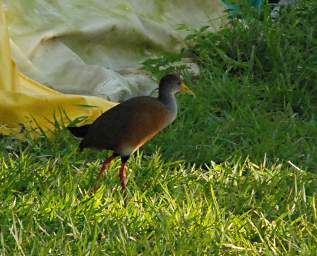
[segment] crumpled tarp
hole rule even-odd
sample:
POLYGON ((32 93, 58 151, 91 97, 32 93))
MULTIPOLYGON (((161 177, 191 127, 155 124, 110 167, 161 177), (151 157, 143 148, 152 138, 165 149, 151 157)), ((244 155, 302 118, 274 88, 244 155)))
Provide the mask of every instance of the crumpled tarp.
POLYGON ((198 28, 211 23, 216 31, 222 23, 224 14, 224 7, 221 0, 112 0, 14 0, 7 0, 6 4, 11 43, 14 58, 20 70, 32 78, 61 92, 98 96, 113 101, 121 101, 133 96, 150 94, 157 85, 140 68, 140 63, 146 58, 158 55, 163 51, 175 51, 181 47, 187 32, 178 30, 179 25, 183 24, 190 28, 198 28))
POLYGON ((198 28, 208 23, 213 25, 216 31, 223 23, 224 9, 220 0, 175 0, 171 1, 161 0, 93 0, 89 1, 75 0, 0 0, 0 134, 20 134, 21 130, 39 128, 46 133, 54 128, 57 123, 68 125, 70 121, 85 116, 85 123, 89 123, 96 119, 100 114, 114 105, 114 101, 121 101, 133 96, 150 94, 157 85, 140 69, 142 60, 159 55, 165 51, 176 51, 181 48, 187 32, 176 29, 181 23, 183 27, 198 28), (93 95, 98 97, 81 95, 93 95))
POLYGON ((96 119, 100 114, 114 105, 113 103, 97 97, 76 95, 66 95, 49 88, 37 82, 18 72, 14 61, 12 61, 6 19, 2 4, 0 0, 0 134, 12 134, 21 135, 21 137, 37 135, 39 126, 49 137, 51 135, 50 131, 55 129, 56 124, 62 124, 67 125, 72 120, 82 118, 89 123, 96 119))

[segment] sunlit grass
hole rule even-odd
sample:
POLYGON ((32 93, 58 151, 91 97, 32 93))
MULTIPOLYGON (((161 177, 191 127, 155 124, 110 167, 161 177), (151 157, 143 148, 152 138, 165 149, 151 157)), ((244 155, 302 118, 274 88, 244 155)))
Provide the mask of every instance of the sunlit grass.
POLYGON ((299 253, 303 255, 315 255, 317 239, 316 175, 299 170, 289 165, 284 165, 277 163, 268 165, 264 160, 258 166, 247 159, 232 159, 219 165, 212 162, 200 167, 183 162, 162 161, 159 151, 144 157, 141 152, 128 161, 128 200, 126 206, 122 197, 118 175, 119 161, 113 163, 104 179, 100 188, 94 195, 91 191, 103 155, 88 151, 80 155, 76 149, 76 142, 68 133, 64 132, 54 141, 41 140, 23 145, 19 142, 6 138, 1 140, 1 151, 0 223, 1 227, 0 240, 0 250, 3 255, 10 255, 14 252, 23 255, 61 254, 82 255, 89 253, 96 255, 105 254, 121 254, 134 255, 139 253, 160 255, 165 254, 185 255, 190 254, 272 254, 299 253))

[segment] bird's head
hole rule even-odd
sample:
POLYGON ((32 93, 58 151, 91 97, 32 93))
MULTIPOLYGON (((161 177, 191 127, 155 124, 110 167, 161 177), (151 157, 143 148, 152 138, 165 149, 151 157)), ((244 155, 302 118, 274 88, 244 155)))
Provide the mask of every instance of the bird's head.
POLYGON ((166 92, 176 94, 174 93, 180 92, 184 92, 192 95, 195 96, 195 95, 187 86, 178 75, 174 74, 167 74, 169 75, 165 75, 160 81, 159 86, 159 92, 162 93, 166 92))

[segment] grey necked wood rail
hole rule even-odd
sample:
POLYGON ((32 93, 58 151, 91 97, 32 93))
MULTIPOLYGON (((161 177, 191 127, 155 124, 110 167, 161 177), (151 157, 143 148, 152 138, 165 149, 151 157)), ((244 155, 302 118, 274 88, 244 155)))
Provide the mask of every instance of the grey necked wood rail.
POLYGON ((178 75, 171 74, 165 76, 160 80, 159 87, 159 93, 158 97, 142 96, 132 98, 117 105, 104 113, 95 120, 92 124, 79 127, 68 127, 72 134, 83 139, 79 146, 80 150, 87 148, 94 148, 100 150, 112 150, 113 154, 104 160, 97 179, 97 185, 99 180, 103 175, 111 161, 115 158, 121 156, 121 167, 119 175, 121 180, 121 185, 123 192, 126 188, 126 174, 125 165, 131 154, 172 122, 174 121, 177 115, 177 104, 175 96, 176 92, 186 92, 194 95, 192 91, 184 84, 178 75))

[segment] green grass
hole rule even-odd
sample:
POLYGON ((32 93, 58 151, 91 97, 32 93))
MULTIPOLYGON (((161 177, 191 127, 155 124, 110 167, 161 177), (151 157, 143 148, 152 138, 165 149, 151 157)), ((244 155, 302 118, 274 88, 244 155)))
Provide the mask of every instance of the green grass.
POLYGON ((53 141, 41 140, 22 144, 9 138, 2 139, 1 165, 0 210, 0 251, 2 255, 11 255, 15 253, 21 255, 134 255, 140 253, 144 255, 204 255, 269 255, 273 254, 316 255, 317 231, 316 183, 317 178, 315 174, 298 170, 290 165, 275 164, 269 165, 264 161, 258 165, 247 160, 235 159, 219 164, 212 162, 201 167, 193 166, 181 161, 163 161, 158 151, 146 157, 140 153, 128 162, 128 182, 129 198, 126 206, 123 201, 118 174, 120 161, 113 162, 97 194, 90 194, 103 154, 90 151, 78 155, 75 139, 64 131, 53 141))
POLYGON ((185 159, 191 162, 204 163, 212 159, 218 162, 224 161, 230 156, 250 157, 251 161, 261 161, 265 153, 269 160, 290 160, 305 169, 313 171, 317 170, 317 85, 317 30, 315 24, 317 24, 317 5, 315 1, 304 1, 295 8, 285 9, 280 19, 276 20, 269 18, 269 8, 261 11, 248 7, 244 20, 233 19, 227 27, 217 33, 211 33, 206 26, 187 37, 187 47, 179 55, 171 54, 145 62, 145 68, 158 77, 164 73, 175 69, 173 64, 183 57, 190 57, 199 65, 201 74, 193 81, 185 68, 176 68, 183 73, 188 83, 197 95, 196 99, 182 96, 180 100, 181 112, 178 123, 169 129, 166 136, 155 139, 157 143, 167 144, 177 136, 177 141, 173 142, 174 147, 169 147, 162 152, 166 159, 173 157, 185 159))
POLYGON ((177 69, 183 73, 187 82, 197 95, 195 99, 185 95, 179 96, 180 114, 174 124, 150 142, 128 162, 128 199, 126 205, 122 197, 118 175, 120 160, 113 162, 98 191, 94 194, 90 192, 102 161, 106 153, 87 150, 80 154, 77 149, 78 141, 66 131, 59 131, 53 140, 42 137, 37 140, 18 141, 13 137, 0 137, 0 255, 253 255, 317 255, 317 122, 316 118, 317 104, 316 82, 317 74, 317 2, 305 1, 293 9, 283 10, 288 14, 273 22, 267 18, 268 11, 244 10, 244 21, 233 19, 226 28, 216 33, 209 33, 207 28, 196 31, 187 38, 188 47, 179 54, 167 54, 160 58, 147 61, 144 65, 156 78, 166 72, 177 69), (192 58, 200 67, 201 75, 193 79, 184 66, 175 67, 174 63, 184 56, 192 58))

